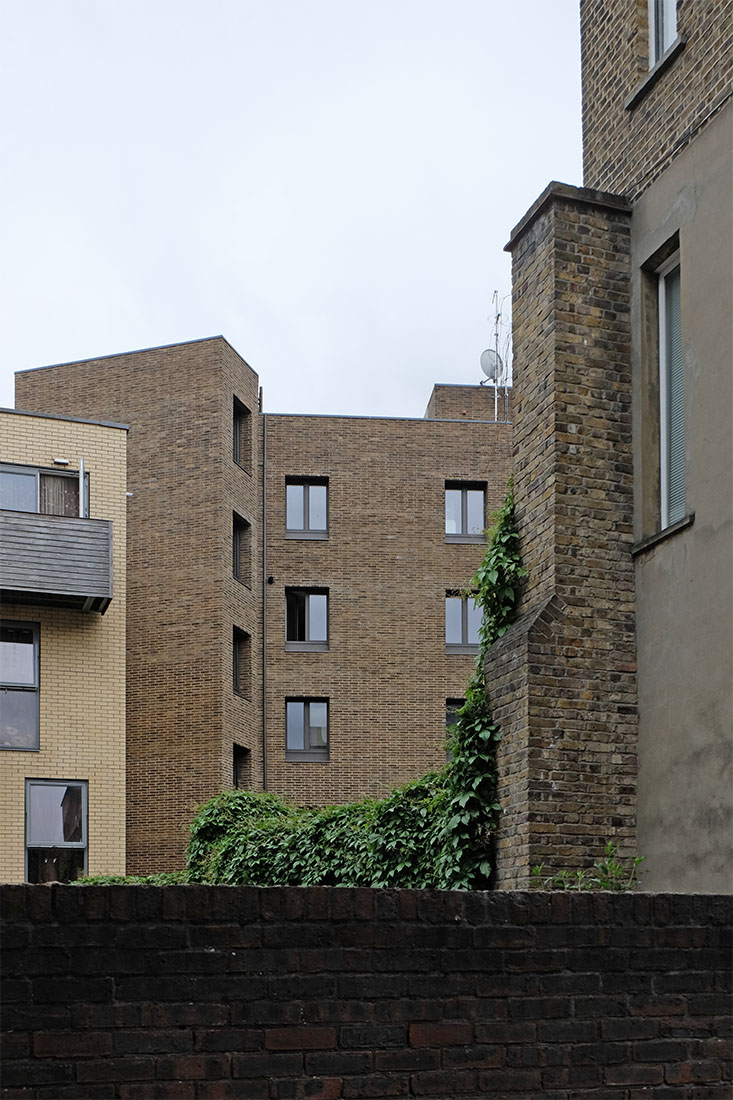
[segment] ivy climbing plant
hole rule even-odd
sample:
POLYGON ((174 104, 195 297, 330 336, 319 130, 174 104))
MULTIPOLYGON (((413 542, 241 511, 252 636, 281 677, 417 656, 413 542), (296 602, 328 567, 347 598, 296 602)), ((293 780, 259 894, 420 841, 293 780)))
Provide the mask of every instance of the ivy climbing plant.
POLYGON ((401 787, 382 800, 369 799, 346 805, 309 809, 290 806, 272 794, 232 790, 216 796, 201 807, 191 826, 185 881, 240 885, 327 885, 461 889, 487 889, 492 881, 492 843, 500 812, 497 796, 496 749, 501 733, 491 714, 484 676, 485 655, 491 644, 505 633, 514 618, 519 591, 525 572, 521 565, 510 483, 503 507, 494 515, 486 555, 466 588, 483 610, 479 650, 473 675, 467 685, 466 698, 448 737, 449 761, 443 769, 401 787))

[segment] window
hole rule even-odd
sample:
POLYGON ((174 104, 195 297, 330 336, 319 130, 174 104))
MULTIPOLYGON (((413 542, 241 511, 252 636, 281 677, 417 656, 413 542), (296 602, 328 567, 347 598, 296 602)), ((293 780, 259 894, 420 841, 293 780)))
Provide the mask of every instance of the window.
POLYGON ((251 638, 249 634, 235 627, 233 627, 233 688, 234 692, 247 698, 251 698, 251 638))
POLYGON ((75 517, 80 516, 79 497, 79 483, 83 476, 84 496, 83 517, 89 517, 89 477, 78 472, 48 471, 29 467, 5 465, 0 467, 0 509, 75 517))
POLYGON ((288 588, 286 592, 286 650, 328 650, 328 590, 288 588))
POLYGON ((5 620, 0 625, 0 749, 23 750, 39 750, 39 624, 5 620))
POLYGON ((233 787, 236 789, 249 789, 251 786, 251 755, 250 750, 245 747, 233 744, 233 787))
POLYGON ((233 401, 233 461, 247 471, 251 471, 251 414, 249 409, 235 397, 233 401))
POLYGON ((329 759, 328 699, 286 699, 286 760, 296 761, 323 761, 329 759))
POLYGON ((450 698, 446 700, 446 717, 445 722, 447 731, 457 722, 460 709, 465 705, 465 698, 450 698))
POLYGON ((649 67, 652 68, 663 56, 674 42, 677 36, 677 14, 676 10, 677 0, 648 0, 649 6, 649 67))
POLYGON ((232 552, 233 564, 233 577, 251 588, 251 525, 234 512, 233 517, 233 548, 232 552))
POLYGON ((455 542, 483 542, 485 525, 485 488, 482 484, 472 483, 445 482, 445 529, 446 541, 455 542))
POLYGON ((683 367, 681 325, 680 276, 679 253, 677 253, 658 270, 659 360, 659 392, 660 398, 659 421, 660 453, 660 517, 662 529, 684 518, 686 510, 685 469, 685 439, 683 367))
POLYGON ((78 878, 86 871, 87 849, 87 785, 86 781, 26 780, 26 880, 32 883, 69 882, 78 878))
POLYGON ((479 643, 479 632, 482 620, 482 613, 480 607, 472 597, 466 597, 447 592, 445 602, 445 624, 446 646, 449 650, 456 652, 475 653, 479 643))
POLYGON ((286 483, 286 536, 317 539, 324 539, 328 537, 327 494, 328 490, 327 479, 288 479, 286 483))

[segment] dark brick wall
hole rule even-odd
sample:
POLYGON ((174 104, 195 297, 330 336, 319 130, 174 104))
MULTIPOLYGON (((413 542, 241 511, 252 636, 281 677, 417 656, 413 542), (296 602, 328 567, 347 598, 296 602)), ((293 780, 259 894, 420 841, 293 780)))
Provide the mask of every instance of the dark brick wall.
POLYGON ((711 895, 500 894, 334 889, 190 887, 61 887, 7 886, 0 891, 3 917, 3 1098, 247 1098, 468 1097, 629 1098, 728 1098, 731 1094, 729 1059, 731 898, 711 895))

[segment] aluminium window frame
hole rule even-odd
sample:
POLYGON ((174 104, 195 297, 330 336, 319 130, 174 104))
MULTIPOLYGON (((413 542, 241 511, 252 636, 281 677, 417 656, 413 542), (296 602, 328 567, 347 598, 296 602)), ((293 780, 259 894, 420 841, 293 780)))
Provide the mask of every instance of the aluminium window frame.
POLYGON ((40 752, 40 622, 34 621, 7 619, 0 619, 0 627, 31 629, 33 633, 33 643, 34 681, 32 685, 18 683, 3 679, 0 683, 0 693, 13 692, 35 695, 35 706, 34 710, 35 724, 35 743, 31 745, 20 746, 4 745, 0 744, 0 751, 27 752, 40 752))
POLYGON ((469 641, 469 607, 468 603, 469 599, 473 600, 475 609, 477 603, 472 595, 466 595, 454 590, 446 590, 445 597, 445 644, 446 652, 452 654, 465 654, 476 655, 479 649, 480 640, 478 636, 476 642, 469 641), (461 604, 461 642, 449 642, 447 638, 448 612, 448 599, 459 599, 461 604))
POLYGON ((329 534, 330 509, 329 504, 329 477, 313 476, 285 476, 285 529, 284 534, 286 539, 328 540, 329 534), (288 527, 287 488, 299 486, 303 489, 303 527, 288 527), (310 491, 313 486, 325 487, 325 528, 310 528, 310 491))
POLYGON ((324 652, 329 650, 329 609, 329 588, 302 586, 286 586, 285 591, 286 610, 285 617, 285 650, 289 652, 324 652), (289 621, 288 600, 297 595, 302 595, 305 600, 305 638, 301 640, 289 638, 288 633, 289 621), (326 613, 325 617, 326 635, 325 640, 315 640, 310 638, 310 598, 315 595, 326 597, 326 613))
MULTIPOLYGON (((80 490, 78 494, 79 503, 77 517, 69 516, 65 518, 80 518, 87 519, 90 515, 90 482, 89 473, 85 471, 83 458, 77 470, 60 469, 56 467, 47 467, 8 462, 0 462, 0 475, 5 472, 19 474, 30 477, 34 476, 35 486, 35 507, 26 514, 43 515, 64 515, 63 513, 47 512, 41 512, 41 477, 52 477, 76 482, 80 490)), ((2 509, 8 511, 16 511, 16 509, 2 509)))
POLYGON ((486 482, 478 481, 449 479, 445 481, 444 501, 447 505, 447 494, 449 490, 461 492, 461 530, 457 533, 450 533, 445 529, 445 543, 482 544, 486 543, 486 516, 487 486, 486 482), (483 500, 482 510, 483 526, 479 533, 468 532, 468 492, 482 492, 483 500))
POLYGON ((331 710, 329 697, 323 696, 286 696, 285 701, 285 762, 303 762, 326 763, 330 762, 331 728, 331 710), (313 747, 309 744, 302 749, 293 749, 288 747, 288 705, 292 703, 303 704, 303 721, 304 741, 309 741, 309 734, 313 728, 310 723, 310 704, 315 703, 326 703, 326 745, 313 747))
POLYGON ((83 850, 84 854, 82 870, 82 874, 88 873, 88 780, 45 778, 25 778, 24 851, 24 881, 29 882, 29 850, 83 850), (31 800, 30 791, 33 786, 49 787, 53 786, 69 788, 77 786, 81 788, 81 820, 82 838, 79 842, 64 841, 60 843, 38 844, 29 843, 30 835, 31 815, 30 804, 31 800))

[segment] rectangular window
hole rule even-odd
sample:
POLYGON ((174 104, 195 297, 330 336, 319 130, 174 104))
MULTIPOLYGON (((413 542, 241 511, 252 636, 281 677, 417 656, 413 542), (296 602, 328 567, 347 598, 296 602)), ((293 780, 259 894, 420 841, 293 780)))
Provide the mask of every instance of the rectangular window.
POLYGON ((233 517, 233 576, 247 586, 251 588, 251 525, 234 512, 233 517))
POLYGON ((447 542, 483 542, 485 526, 485 486, 478 483, 445 482, 445 534, 447 542))
POLYGON ((31 883, 72 882, 86 872, 87 863, 87 781, 37 780, 26 780, 26 880, 31 883))
POLYGON ((249 634, 235 627, 233 627, 233 688, 234 692, 248 699, 251 698, 251 638, 249 634))
POLYGON ((233 401, 233 458, 236 463, 249 473, 251 470, 251 414, 249 409, 235 397, 233 401))
POLYGON ((479 642, 479 633, 482 620, 482 615, 480 607, 472 597, 467 597, 448 592, 445 599, 445 630, 446 646, 449 651, 463 653, 476 653, 479 642))
POLYGON ((286 479, 286 536, 303 538, 324 539, 328 537, 328 479, 286 479))
POLYGON ((327 699, 286 699, 286 760, 297 761, 327 761, 329 757, 329 735, 328 712, 329 705, 327 699))
POLYGON ((5 621, 0 624, 0 749, 21 750, 39 750, 39 623, 5 621))
POLYGON ((328 591, 324 589, 305 589, 287 588, 286 593, 286 650, 328 650, 328 591))
POLYGON ((465 703, 465 699, 461 698, 446 699, 446 731, 457 722, 458 717, 458 713, 465 703))
POLYGON ((660 398, 659 421, 660 451, 660 517, 662 529, 684 518, 686 511, 685 465, 685 432, 679 253, 658 269, 659 359, 659 390, 660 398))
POLYGON ((250 750, 245 747, 233 744, 233 787, 236 789, 251 789, 251 755, 250 750))
POLYGON ((652 68, 663 56, 674 42, 677 36, 677 0, 648 0, 649 24, 649 67, 652 68))
MULTIPOLYGON (((43 470, 30 467, 5 465, 0 467, 0 509, 63 516, 76 517, 80 516, 79 493, 81 473, 43 470)), ((88 475, 84 475, 84 493, 82 513, 85 519, 89 514, 89 484, 88 475)))

